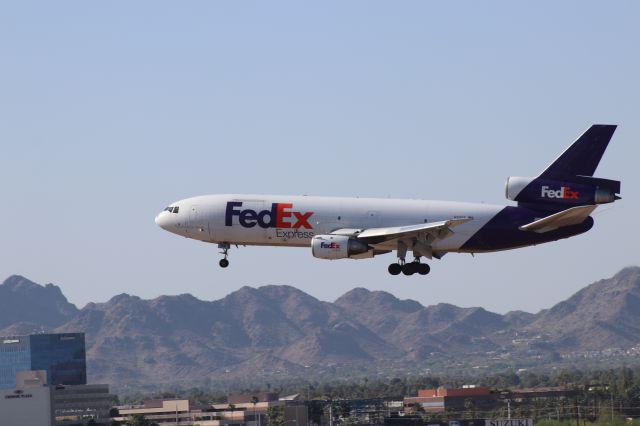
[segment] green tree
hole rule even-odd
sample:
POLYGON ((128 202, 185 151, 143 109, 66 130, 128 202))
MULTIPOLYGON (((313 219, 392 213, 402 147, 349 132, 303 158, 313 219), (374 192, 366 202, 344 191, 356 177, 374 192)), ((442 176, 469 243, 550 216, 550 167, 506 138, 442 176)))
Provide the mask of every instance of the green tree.
POLYGON ((284 421, 284 406, 272 406, 268 408, 267 415, 267 422, 268 426, 280 426, 284 421))

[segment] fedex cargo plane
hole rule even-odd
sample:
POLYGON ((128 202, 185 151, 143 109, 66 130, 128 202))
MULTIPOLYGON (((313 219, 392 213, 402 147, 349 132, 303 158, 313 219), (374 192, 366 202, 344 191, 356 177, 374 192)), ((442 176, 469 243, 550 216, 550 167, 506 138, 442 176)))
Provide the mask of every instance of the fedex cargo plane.
POLYGON ((590 215, 599 205, 619 200, 621 182, 593 176, 616 127, 612 125, 593 125, 536 177, 509 177, 506 183, 506 198, 517 204, 506 206, 440 201, 366 198, 228 194, 197 196, 172 203, 156 216, 155 223, 165 230, 192 239, 218 244, 223 256, 219 263, 222 268, 229 266, 228 251, 232 245, 280 246, 303 247, 310 250, 312 255, 321 259, 363 259, 396 251, 397 261, 389 265, 388 270, 391 275, 429 274, 430 268, 422 259, 439 259, 447 253, 479 253, 519 248, 554 241, 583 233, 592 228, 594 221, 590 215))

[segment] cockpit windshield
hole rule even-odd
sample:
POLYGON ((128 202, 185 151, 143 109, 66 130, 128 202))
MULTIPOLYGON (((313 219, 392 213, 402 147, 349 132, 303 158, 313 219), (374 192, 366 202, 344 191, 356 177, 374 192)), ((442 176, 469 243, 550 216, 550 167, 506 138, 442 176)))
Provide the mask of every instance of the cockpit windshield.
POLYGON ((167 211, 171 213, 178 213, 179 211, 179 206, 168 206, 170 207, 166 207, 163 211, 167 211))

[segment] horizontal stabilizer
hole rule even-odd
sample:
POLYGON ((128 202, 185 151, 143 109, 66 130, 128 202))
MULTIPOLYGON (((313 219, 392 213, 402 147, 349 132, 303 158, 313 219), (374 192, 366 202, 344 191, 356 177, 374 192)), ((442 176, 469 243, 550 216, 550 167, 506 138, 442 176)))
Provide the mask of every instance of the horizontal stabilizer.
POLYGON ((522 226, 518 229, 525 231, 531 231, 539 233, 549 232, 562 227, 580 224, 597 208, 597 205, 587 205, 583 206, 573 207, 551 215, 522 226))

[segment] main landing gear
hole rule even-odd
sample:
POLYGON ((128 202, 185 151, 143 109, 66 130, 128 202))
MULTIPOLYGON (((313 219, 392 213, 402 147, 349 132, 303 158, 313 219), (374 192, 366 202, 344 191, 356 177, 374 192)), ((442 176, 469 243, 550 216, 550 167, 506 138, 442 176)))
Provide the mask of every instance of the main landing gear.
POLYGON ((420 262, 420 256, 426 256, 431 259, 431 249, 424 242, 416 241, 410 241, 402 240, 399 241, 397 250, 398 262, 389 265, 388 270, 391 275, 399 275, 401 272, 405 275, 412 275, 416 273, 422 275, 426 275, 430 272, 430 268, 428 264, 424 264, 420 262), (409 263, 404 262, 409 248, 413 250, 414 261, 409 263), (429 255, 425 254, 425 250, 429 255))
POLYGON ((222 250, 220 253, 224 255, 224 258, 219 261, 219 266, 223 268, 224 268, 228 267, 229 263, 228 258, 227 260, 228 255, 228 251, 230 247, 230 244, 224 243, 220 244, 218 244, 218 248, 222 250))
POLYGON ((388 270, 391 275, 399 275, 401 272, 405 275, 412 275, 415 273, 422 275, 427 275, 430 271, 429 265, 424 263, 420 263, 419 259, 409 263, 405 263, 403 259, 400 259, 399 263, 393 263, 389 265, 388 270))

